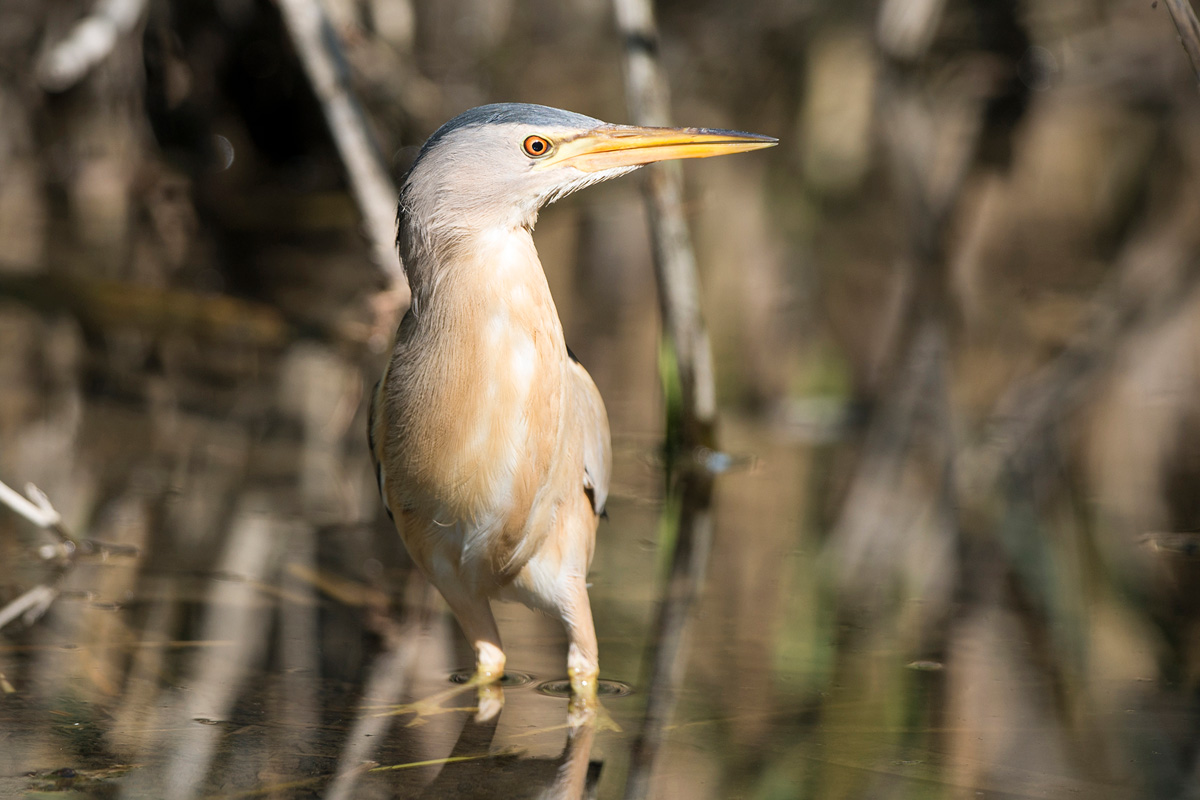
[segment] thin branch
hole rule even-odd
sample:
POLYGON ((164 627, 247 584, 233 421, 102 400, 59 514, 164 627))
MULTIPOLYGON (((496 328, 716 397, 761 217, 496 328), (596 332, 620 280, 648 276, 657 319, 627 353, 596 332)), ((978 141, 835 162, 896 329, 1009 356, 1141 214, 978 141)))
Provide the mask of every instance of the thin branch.
POLYGON ((61 516, 46 495, 32 483, 26 484, 26 493, 24 497, 0 480, 0 504, 6 505, 18 514, 56 537, 57 543, 45 545, 38 549, 38 555, 46 561, 57 560, 72 562, 77 555, 124 556, 136 556, 141 552, 136 546, 106 542, 92 539, 78 539, 71 535, 63 525, 61 516))
MULTIPOLYGON (((710 344, 701 313, 699 281, 694 251, 683 211, 682 172, 677 162, 652 165, 645 185, 654 247, 655 268, 664 327, 676 353, 682 397, 682 428, 678 445, 686 449, 701 445, 713 447, 716 412, 714 371, 710 344)), ((658 37, 651 0, 613 0, 617 23, 625 45, 625 71, 628 105, 635 124, 661 127, 669 124, 669 91, 665 75, 658 58, 658 37)))
POLYGON ((60 591, 56 586, 49 584, 41 584, 27 591, 0 609, 0 630, 19 618, 24 618, 27 624, 34 622, 46 612, 58 596, 60 591))
POLYGON ((26 484, 26 498, 0 480, 0 502, 6 505, 14 511, 39 527, 50 530, 57 530, 61 524, 61 516, 52 505, 44 493, 31 483, 26 484))
POLYGON ((77 556, 99 554, 103 556, 115 555, 136 556, 140 551, 134 546, 106 543, 88 539, 77 540, 68 533, 62 524, 62 517, 46 495, 32 483, 26 484, 26 497, 20 494, 0 480, 0 502, 27 520, 54 535, 57 541, 38 548, 38 555, 46 562, 58 562, 58 571, 55 579, 34 587, 0 609, 0 630, 21 617, 27 624, 31 624, 46 613, 60 592, 58 585, 62 578, 76 562, 77 556))
POLYGON ((351 191, 364 219, 364 228, 375 263, 388 277, 395 289, 408 294, 407 281, 395 247, 395 215, 397 191, 351 87, 345 58, 340 49, 337 36, 318 0, 279 0, 278 4, 288 32, 321 107, 349 179, 351 191))
POLYGON ((1189 0, 1165 0, 1166 5, 1178 32, 1182 45, 1186 51, 1199 83, 1200 81, 1200 22, 1190 4, 1189 0))
MULTIPOLYGON (((61 516, 44 493, 31 483, 26 485, 27 499, 0 480, 0 502, 34 524, 55 534, 59 539, 58 545, 48 545, 38 552, 48 561, 61 556, 70 559, 75 551, 70 539, 61 528, 61 516)), ((29 625, 42 616, 50 607, 60 592, 56 582, 37 585, 0 608, 0 630, 22 617, 29 625)))
POLYGON ((38 83, 47 91, 60 92, 68 89, 84 77, 89 71, 112 53, 120 39, 131 32, 143 16, 147 6, 147 0, 100 0, 91 14, 79 21, 66 37, 46 51, 39 60, 35 70, 38 83))

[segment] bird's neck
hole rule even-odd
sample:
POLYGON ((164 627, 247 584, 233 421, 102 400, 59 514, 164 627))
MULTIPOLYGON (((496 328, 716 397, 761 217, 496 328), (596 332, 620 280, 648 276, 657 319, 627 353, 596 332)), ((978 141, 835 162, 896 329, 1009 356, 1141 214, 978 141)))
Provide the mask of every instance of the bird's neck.
POLYGON ((401 243, 418 317, 431 312, 455 313, 465 308, 478 309, 505 306, 537 309, 557 323, 557 314, 529 229, 504 225, 466 231, 458 230, 453 237, 418 240, 402 232, 401 243))

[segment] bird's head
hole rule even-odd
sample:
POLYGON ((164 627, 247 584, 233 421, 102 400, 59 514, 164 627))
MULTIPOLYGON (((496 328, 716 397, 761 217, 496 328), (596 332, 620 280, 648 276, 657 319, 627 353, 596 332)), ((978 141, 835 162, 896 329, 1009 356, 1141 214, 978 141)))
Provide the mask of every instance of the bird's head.
POLYGON ((778 141, 770 137, 732 131, 689 128, 661 128, 612 125, 593 118, 545 106, 507 103, 473 108, 446 123, 428 139, 403 182, 400 195, 401 235, 454 239, 472 232, 498 228, 533 227, 539 208, 584 187, 622 175, 648 163, 669 159, 698 158, 742 152, 772 146, 778 141))

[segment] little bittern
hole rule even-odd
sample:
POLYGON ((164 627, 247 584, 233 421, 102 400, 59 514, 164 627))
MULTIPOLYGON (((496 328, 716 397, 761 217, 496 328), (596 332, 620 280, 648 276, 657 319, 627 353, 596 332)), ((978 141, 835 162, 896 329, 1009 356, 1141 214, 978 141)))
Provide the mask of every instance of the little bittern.
POLYGON ((382 499, 415 563, 444 596, 475 651, 478 683, 500 679, 506 662, 489 599, 514 599, 561 619, 569 637, 568 672, 576 696, 594 696, 599 657, 585 581, 608 492, 611 461, 609 426, 602 398, 589 375, 570 353, 531 235, 540 207, 584 187, 622 175, 650 162, 742 152, 776 144, 773 138, 732 131, 619 126, 542 105, 498 104, 471 109, 445 124, 426 142, 403 181, 399 199, 398 244, 412 291, 411 305, 397 329, 389 362, 372 398, 369 434, 382 499))

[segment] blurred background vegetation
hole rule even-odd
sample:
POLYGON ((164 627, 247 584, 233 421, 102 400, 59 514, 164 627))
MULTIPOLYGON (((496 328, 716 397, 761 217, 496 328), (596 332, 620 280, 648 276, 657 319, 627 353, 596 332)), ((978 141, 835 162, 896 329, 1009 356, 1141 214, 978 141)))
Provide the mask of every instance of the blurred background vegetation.
MULTIPOLYGON (((1165 4, 1144 0, 659 1, 657 50, 671 85, 674 123, 756 131, 781 139, 772 151, 686 166, 686 197, 718 379, 719 441, 734 467, 716 479, 710 548, 688 624, 679 701, 653 768, 652 797, 1196 797, 1200 770, 1200 91, 1165 4)), ((377 751, 357 753, 347 734, 385 673, 406 671, 410 695, 469 662, 456 629, 412 592, 404 554, 379 507, 365 449, 365 395, 380 370, 393 310, 317 99, 276 4, 267 0, 5 0, 0 9, 0 480, 45 490, 74 534, 139 547, 138 558, 39 556, 43 535, 7 511, 0 515, 0 604, 51 586, 54 605, 0 630, 0 792, 74 791, 86 796, 409 796, 460 772, 452 764, 333 780, 362 763, 446 758, 464 720, 380 731, 377 751), (423 647, 402 669, 383 658, 420 629, 423 647)), ((641 687, 669 551, 658 542, 681 512, 664 498, 658 313, 645 212, 636 177, 593 188, 543 212, 536 238, 570 343, 606 396, 617 450, 610 522, 601 530, 592 592, 605 676, 641 687)), ((486 102, 524 100, 627 122, 621 41, 608 0, 321 0, 389 174, 398 181, 426 136, 459 111, 486 102)), ((505 720, 482 747, 524 753, 463 778, 460 796, 514 796, 499 774, 550 775, 538 761, 561 751, 561 703, 511 689, 505 720)), ((550 679, 561 669, 561 633, 515 608, 501 620, 513 667, 550 679)), ((599 797, 622 797, 643 698, 609 701, 625 732, 598 736, 599 797)))

